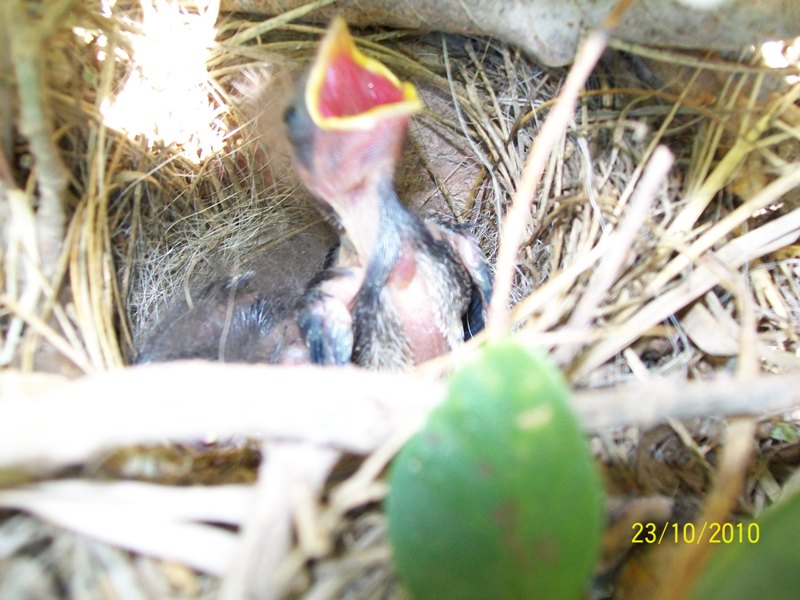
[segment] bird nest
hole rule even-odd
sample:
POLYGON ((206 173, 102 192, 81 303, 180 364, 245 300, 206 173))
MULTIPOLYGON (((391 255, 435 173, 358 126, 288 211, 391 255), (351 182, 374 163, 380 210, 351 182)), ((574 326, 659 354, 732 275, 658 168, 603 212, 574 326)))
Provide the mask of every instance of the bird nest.
MULTIPOLYGON (((441 394, 441 377, 483 340, 407 374, 214 364, 180 363, 122 369, 174 303, 190 304, 208 281, 245 276, 268 288, 290 262, 298 279, 318 270, 332 236, 293 175, 281 122, 282 107, 318 44, 322 30, 292 13, 267 20, 245 15, 215 15, 164 4, 63 3, 36 5, 15 1, 5 9, 18 25, 4 31, 3 71, 15 76, 0 82, 0 210, 3 214, 0 313, 0 509, 0 597, 246 597, 372 598, 398 595, 381 508, 384 466, 441 394)), ((498 288, 514 309, 496 314, 489 327, 515 329, 520 339, 545 348, 576 389, 573 401, 604 472, 613 520, 593 596, 604 597, 604 585, 646 595, 626 573, 632 521, 757 514, 785 491, 800 459, 797 428, 800 302, 800 208, 800 84, 786 82, 793 69, 767 68, 752 48, 734 56, 681 54, 615 42, 586 78, 594 61, 581 53, 573 70, 542 69, 512 47, 481 38, 407 31, 359 31, 360 47, 419 88, 426 109, 414 122, 398 179, 401 195, 416 211, 468 224, 496 271, 498 288)))

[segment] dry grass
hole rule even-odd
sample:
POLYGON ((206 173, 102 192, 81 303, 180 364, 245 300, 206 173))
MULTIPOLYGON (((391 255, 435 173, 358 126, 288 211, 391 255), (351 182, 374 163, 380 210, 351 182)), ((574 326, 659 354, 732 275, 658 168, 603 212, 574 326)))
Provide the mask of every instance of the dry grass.
MULTIPOLYGON (((23 514, 0 517, 1 595, 20 593, 31 583, 81 596, 104 588, 124 597, 241 598, 247 590, 262 597, 363 598, 400 594, 393 579, 380 508, 383 466, 442 394, 438 379, 476 345, 403 376, 346 371, 311 375, 266 367, 176 365, 106 372, 127 363, 141 339, 170 302, 191 296, 208 279, 255 269, 272 247, 302 231, 321 229, 292 173, 281 140, 279 114, 283 96, 315 49, 320 29, 296 23, 297 13, 259 23, 240 16, 224 16, 207 62, 211 76, 203 89, 218 131, 227 132, 222 150, 197 163, 164 143, 129 138, 103 125, 104 104, 122 89, 141 15, 134 3, 105 17, 97 7, 61 1, 30 15, 14 0, 1 10, 20 27, 6 31, 15 78, 0 83, 0 109, 0 213, 3 222, 0 279, 0 376, 0 506, 22 510, 82 534, 71 534, 23 514), (302 398, 327 399, 330 390, 351 390, 325 411, 302 398), (214 487, 176 488, 167 473, 180 473, 180 482, 217 483, 214 487), (24 426, 46 421, 48 436, 30 436, 24 426), (96 477, 153 481, 124 488, 96 477), (152 445, 176 437, 188 446, 152 445), (267 455, 256 474, 252 454, 267 455), (245 471, 257 484, 237 486, 245 471), (64 377, 94 374, 67 385, 64 377), (215 432, 222 443, 199 442, 215 432), (118 551, 94 538, 137 552, 118 551), (30 482, 69 477, 80 481, 30 482)), ((798 465, 796 376, 800 314, 800 107, 800 84, 786 86, 749 51, 737 58, 701 57, 612 43, 629 53, 604 59, 580 93, 577 109, 561 104, 564 126, 550 125, 549 143, 537 141, 564 85, 566 72, 541 70, 514 49, 481 39, 391 31, 363 34, 362 47, 419 87, 428 108, 415 125, 400 187, 418 208, 470 223, 492 264, 507 244, 510 320, 495 318, 493 325, 546 348, 582 394, 574 400, 606 472, 609 493, 622 503, 620 523, 635 515, 717 518, 731 509, 754 514, 780 496, 798 465), (540 165, 530 211, 524 175, 529 155, 540 165), (745 413, 759 422, 728 429, 715 419, 745 413), (746 445, 755 437, 759 450, 748 469, 746 445), (517 193, 517 214, 531 219, 504 221, 517 193)), ((611 528, 603 569, 612 573, 627 553, 611 528)), ((630 596, 650 596, 621 579, 630 596)))

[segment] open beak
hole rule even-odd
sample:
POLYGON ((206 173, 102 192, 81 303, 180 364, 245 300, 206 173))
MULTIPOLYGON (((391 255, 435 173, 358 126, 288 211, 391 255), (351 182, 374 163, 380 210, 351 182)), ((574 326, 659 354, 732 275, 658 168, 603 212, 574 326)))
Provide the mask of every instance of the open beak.
POLYGON ((323 131, 338 130, 365 130, 374 127, 377 122, 387 117, 409 116, 423 107, 413 84, 402 82, 383 64, 368 57, 358 50, 343 18, 337 17, 327 31, 311 71, 305 91, 305 101, 308 112, 315 124, 323 131))

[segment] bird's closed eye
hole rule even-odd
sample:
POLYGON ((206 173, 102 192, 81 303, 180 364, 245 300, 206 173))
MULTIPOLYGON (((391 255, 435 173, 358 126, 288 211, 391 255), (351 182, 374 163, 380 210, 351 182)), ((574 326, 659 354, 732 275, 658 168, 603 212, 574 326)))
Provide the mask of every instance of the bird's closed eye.
POLYGON ((296 104, 292 103, 284 110, 283 116, 283 120, 285 124, 289 127, 296 126, 299 118, 299 110, 296 104))

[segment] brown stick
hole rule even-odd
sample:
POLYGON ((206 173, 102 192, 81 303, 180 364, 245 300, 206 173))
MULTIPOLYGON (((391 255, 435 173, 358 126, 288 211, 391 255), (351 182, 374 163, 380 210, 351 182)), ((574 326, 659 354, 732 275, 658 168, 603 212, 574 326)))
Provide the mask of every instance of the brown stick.
MULTIPOLYGON (((351 369, 218 364, 195 361, 124 369, 86 377, 70 383, 48 383, 46 391, 31 391, 6 376, 0 378, 0 467, 20 466, 38 471, 83 461, 101 450, 132 444, 196 439, 214 432, 221 436, 247 435, 266 439, 303 441, 361 454, 371 453, 395 431, 419 422, 445 396, 442 384, 410 375, 378 373, 351 369)), ((594 431, 630 424, 651 425, 673 418, 690 418, 705 415, 725 416, 754 415, 792 410, 800 406, 800 375, 762 377, 744 381, 725 378, 706 383, 689 383, 658 380, 612 390, 575 393, 572 403, 586 430, 594 431)))

